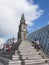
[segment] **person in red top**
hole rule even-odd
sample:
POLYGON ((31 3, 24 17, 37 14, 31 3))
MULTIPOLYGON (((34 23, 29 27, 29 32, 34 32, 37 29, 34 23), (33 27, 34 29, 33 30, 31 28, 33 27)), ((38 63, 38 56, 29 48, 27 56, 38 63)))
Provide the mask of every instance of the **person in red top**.
POLYGON ((6 47, 6 51, 11 51, 11 49, 10 45, 7 44, 6 47))

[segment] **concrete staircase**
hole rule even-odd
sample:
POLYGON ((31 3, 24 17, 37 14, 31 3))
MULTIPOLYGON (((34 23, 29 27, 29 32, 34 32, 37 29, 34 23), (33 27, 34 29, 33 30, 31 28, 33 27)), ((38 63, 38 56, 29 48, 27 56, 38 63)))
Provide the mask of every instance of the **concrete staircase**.
POLYGON ((26 41, 23 41, 20 43, 18 51, 15 51, 15 55, 12 56, 12 60, 7 59, 0 57, 0 58, 4 63, 6 65, 48 65, 49 61, 49 59, 47 58, 43 59, 41 56, 40 54, 39 56, 39 52, 36 52, 36 48, 35 50, 34 46, 31 46, 30 42, 29 42, 25 40, 26 41))

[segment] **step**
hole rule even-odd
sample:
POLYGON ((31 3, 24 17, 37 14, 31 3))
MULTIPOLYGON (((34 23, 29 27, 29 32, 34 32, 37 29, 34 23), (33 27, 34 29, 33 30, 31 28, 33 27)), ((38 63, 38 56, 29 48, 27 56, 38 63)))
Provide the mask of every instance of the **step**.
POLYGON ((36 50, 28 50, 30 49, 26 50, 24 48, 22 51, 20 48, 20 52, 25 52, 26 51, 27 52, 38 53, 36 50))
POLYGON ((27 65, 49 65, 48 63, 35 63, 33 64, 24 64, 27 65))
POLYGON ((18 47, 23 48, 29 48, 33 49, 35 48, 31 46, 27 46, 23 45, 25 46, 22 45, 18 47))
POLYGON ((24 46, 28 46, 32 47, 31 44, 27 43, 21 43, 20 46, 23 45, 24 46))
POLYGON ((29 44, 27 44, 23 43, 23 44, 18 45, 21 47, 21 46, 25 47, 23 46, 27 47, 25 46, 29 47, 30 45, 31 48, 35 48, 33 47, 29 44))
POLYGON ((28 64, 26 65, 30 64, 28 65, 32 64, 43 63, 45 63, 45 60, 43 59, 37 60, 39 59, 35 60, 25 60, 25 65, 28 64))
POLYGON ((12 58, 12 60, 19 60, 19 56, 17 55, 13 55, 12 58))
POLYGON ((24 45, 22 46, 28 46, 33 47, 29 44, 25 43, 21 43, 20 46, 24 45))
POLYGON ((38 53, 34 52, 36 53, 29 52, 31 53, 27 52, 20 52, 21 55, 38 55, 38 53))
POLYGON ((19 60, 17 61, 11 61, 10 60, 9 65, 21 65, 21 61, 19 60))
POLYGON ((33 50, 27 49, 29 50, 23 49, 24 50, 20 49, 19 51, 22 52, 28 52, 35 53, 39 53, 35 50, 33 50))
POLYGON ((18 53, 18 51, 15 51, 15 53, 18 53))
POLYGON ((33 50, 33 51, 37 49, 26 47, 19 47, 19 51, 20 49, 23 50, 23 49, 26 50, 26 49, 29 50, 33 50))
POLYGON ((23 59, 28 59, 26 58, 31 59, 42 59, 42 57, 37 55, 33 56, 27 55, 22 55, 18 56, 14 55, 12 59, 13 60, 19 60, 20 58, 23 59))
POLYGON ((19 47, 19 51, 20 49, 23 50, 23 49, 26 50, 24 49, 31 50, 36 50, 36 49, 29 47, 24 47, 26 46, 22 47, 19 47))
POLYGON ((22 56, 22 59, 42 59, 42 57, 36 56, 33 57, 32 55, 32 57, 28 56, 22 56))
MULTIPOLYGON (((40 63, 42 64, 38 64, 39 65, 49 65, 48 63, 40 63)), ((37 64, 36 64, 36 65, 37 65, 37 64)))

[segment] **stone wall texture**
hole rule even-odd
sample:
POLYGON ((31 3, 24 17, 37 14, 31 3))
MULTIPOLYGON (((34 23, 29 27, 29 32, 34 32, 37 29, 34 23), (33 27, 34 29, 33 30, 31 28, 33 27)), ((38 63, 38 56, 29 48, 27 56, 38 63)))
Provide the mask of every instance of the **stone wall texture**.
POLYGON ((46 55, 47 53, 48 58, 49 56, 49 25, 46 26, 36 31, 31 33, 30 35, 29 33, 29 38, 28 36, 29 40, 33 41, 38 40, 39 40, 40 46, 42 50, 43 50, 46 55))

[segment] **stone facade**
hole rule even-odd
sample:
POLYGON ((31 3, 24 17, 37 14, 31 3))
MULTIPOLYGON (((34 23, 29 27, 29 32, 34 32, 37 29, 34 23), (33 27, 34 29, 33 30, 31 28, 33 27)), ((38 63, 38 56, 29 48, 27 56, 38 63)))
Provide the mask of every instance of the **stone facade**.
POLYGON ((25 18, 23 13, 20 21, 20 22, 18 35, 18 40, 26 40, 27 38, 27 24, 25 22, 25 18))
POLYGON ((29 35, 29 39, 32 41, 39 40, 40 44, 40 46, 49 57, 49 25, 46 26, 34 32, 29 35))

